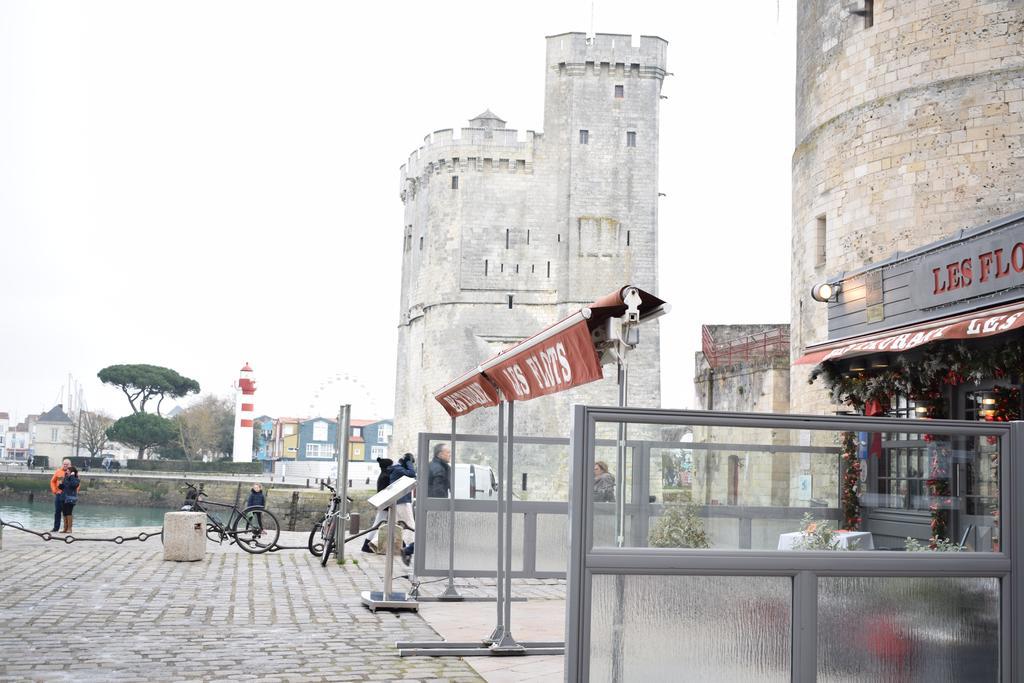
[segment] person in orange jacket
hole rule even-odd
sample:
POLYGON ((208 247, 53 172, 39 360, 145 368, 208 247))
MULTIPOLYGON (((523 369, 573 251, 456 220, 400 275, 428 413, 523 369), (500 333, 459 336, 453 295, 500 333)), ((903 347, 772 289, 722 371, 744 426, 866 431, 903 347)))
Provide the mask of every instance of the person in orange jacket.
POLYGON ((54 495, 55 514, 52 532, 60 532, 62 519, 64 498, 64 494, 59 485, 72 465, 70 459, 64 459, 61 467, 56 470, 50 480, 50 488, 54 495))

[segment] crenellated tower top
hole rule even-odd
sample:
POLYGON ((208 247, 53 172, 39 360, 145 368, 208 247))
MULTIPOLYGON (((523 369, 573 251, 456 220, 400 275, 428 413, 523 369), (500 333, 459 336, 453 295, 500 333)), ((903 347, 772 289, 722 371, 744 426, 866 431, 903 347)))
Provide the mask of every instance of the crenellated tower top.
POLYGON ((582 69, 589 65, 593 68, 618 69, 628 74, 644 77, 664 78, 666 71, 667 41, 657 36, 639 36, 639 43, 634 43, 632 36, 627 34, 611 34, 597 33, 592 36, 579 32, 570 32, 547 37, 547 65, 549 69, 582 69))

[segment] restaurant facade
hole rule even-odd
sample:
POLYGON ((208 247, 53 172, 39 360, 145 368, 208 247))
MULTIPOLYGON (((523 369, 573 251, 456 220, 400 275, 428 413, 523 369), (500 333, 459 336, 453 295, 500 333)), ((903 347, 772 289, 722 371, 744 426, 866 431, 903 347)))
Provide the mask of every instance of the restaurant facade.
MULTIPOLYGON (((1024 380, 1024 213, 1017 213, 860 269, 827 279, 814 287, 811 297, 827 310, 828 339, 808 346, 795 368, 812 366, 809 382, 827 389, 838 413, 911 418, 1003 422, 1021 419, 1021 385, 1024 380)), ((999 547, 998 519, 990 513, 998 491, 998 448, 990 439, 937 447, 932 434, 870 434, 858 448, 859 482, 847 495, 872 495, 878 502, 863 516, 861 527, 892 543, 908 538, 955 541, 990 551, 999 547)))

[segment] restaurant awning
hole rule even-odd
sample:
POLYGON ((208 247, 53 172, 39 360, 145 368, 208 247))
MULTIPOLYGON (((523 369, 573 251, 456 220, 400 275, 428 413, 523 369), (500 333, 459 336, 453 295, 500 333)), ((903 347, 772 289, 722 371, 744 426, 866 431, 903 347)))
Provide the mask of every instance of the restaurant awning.
POLYGON ((489 359, 434 393, 435 398, 452 418, 465 415, 478 408, 498 405, 498 388, 510 399, 521 401, 551 394, 601 379, 604 373, 591 335, 610 318, 623 316, 632 304, 636 304, 640 321, 650 320, 668 310, 668 304, 656 296, 631 286, 625 286, 603 296, 571 315, 489 359), (639 296, 639 302, 629 300, 631 290, 639 296))
POLYGON ((869 335, 809 346, 805 355, 796 360, 794 364, 815 364, 829 360, 837 360, 878 353, 893 353, 904 352, 929 343, 944 340, 977 339, 991 337, 1024 327, 1024 301, 1012 304, 961 314, 869 335))

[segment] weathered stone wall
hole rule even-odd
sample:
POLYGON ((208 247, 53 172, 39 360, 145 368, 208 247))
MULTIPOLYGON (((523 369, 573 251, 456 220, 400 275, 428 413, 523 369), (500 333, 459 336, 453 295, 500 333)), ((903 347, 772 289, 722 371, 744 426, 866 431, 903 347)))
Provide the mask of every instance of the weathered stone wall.
MULTIPOLYGON (((545 132, 520 134, 502 127, 463 129, 457 140, 449 130, 434 132, 402 169, 400 193, 406 208, 398 355, 394 443, 397 451, 414 450, 417 432, 450 430, 450 420, 431 393, 487 358, 556 321, 615 287, 630 283, 657 293, 657 162, 659 94, 665 71, 666 42, 646 36, 633 48, 630 36, 599 34, 589 43, 584 34, 566 34, 547 38, 545 132), (590 130, 588 145, 579 144, 579 129, 590 130), (636 146, 627 146, 627 132, 636 132, 636 146), (623 97, 616 97, 615 85, 623 85, 623 97)), ((564 436, 569 432, 569 406, 576 402, 614 404, 618 396, 613 376, 591 385, 517 406, 516 431, 523 435, 564 436)), ((660 406, 660 356, 658 324, 643 328, 641 345, 632 362, 630 405, 660 406)), ((495 433, 496 410, 483 408, 460 420, 461 433, 495 433)))
MULTIPOLYGON (((179 509, 184 500, 181 480, 139 476, 117 476, 92 477, 85 476, 80 489, 80 503, 87 505, 112 505, 161 508, 171 512, 179 509)), ((268 507, 278 518, 284 530, 307 530, 321 518, 329 502, 329 492, 281 484, 263 483, 268 507)), ((2 473, 0 477, 0 500, 26 501, 31 493, 37 500, 52 500, 49 485, 50 473, 2 473)), ((190 481, 201 483, 210 500, 243 506, 251 485, 249 481, 230 482, 206 480, 190 477, 190 481)), ((371 491, 353 491, 348 494, 354 501, 350 510, 360 514, 363 526, 373 519, 373 511, 366 501, 371 491)))
MULTIPOLYGON (((1024 4, 1007 0, 966 1, 920 0, 914 2, 874 1, 874 26, 865 29, 863 18, 849 14, 847 4, 826 0, 809 0, 798 3, 797 114, 793 168, 792 355, 799 358, 808 344, 827 339, 826 307, 809 297, 811 286, 886 257, 898 250, 908 250, 1021 209, 1024 204, 1024 4), (825 218, 825 259, 819 258, 819 216, 825 218)), ((794 366, 791 378, 791 411, 798 413, 824 413, 832 410, 823 387, 807 385, 809 366, 794 366)))
MULTIPOLYGON (((799 463, 795 456, 740 448, 695 449, 693 453, 694 471, 692 490, 693 501, 703 504, 730 504, 731 482, 735 476, 735 504, 750 506, 788 506, 797 504, 793 489, 799 484, 794 475, 799 472, 799 463)), ((716 411, 751 413, 787 412, 789 403, 789 357, 770 357, 748 362, 741 362, 712 369, 702 352, 695 356, 695 386, 699 407, 716 411)), ((794 435, 788 431, 714 427, 693 427, 694 444, 709 444, 794 445, 794 435)), ((763 331, 763 326, 718 326, 714 337, 719 341, 763 331)))

